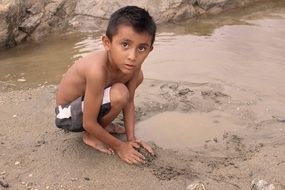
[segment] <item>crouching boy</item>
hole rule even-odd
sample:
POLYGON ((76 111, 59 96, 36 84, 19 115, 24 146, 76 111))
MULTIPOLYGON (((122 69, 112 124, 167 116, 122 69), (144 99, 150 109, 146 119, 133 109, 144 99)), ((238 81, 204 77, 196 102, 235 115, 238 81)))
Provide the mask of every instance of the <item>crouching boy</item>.
POLYGON ((143 162, 144 158, 135 148, 143 146, 153 155, 153 150, 149 145, 137 139, 134 134, 135 124, 135 114, 134 97, 136 88, 140 85, 143 80, 143 75, 141 67, 145 59, 152 50, 156 32, 156 26, 152 18, 146 10, 135 6, 128 6, 120 9, 112 14, 107 28, 106 34, 101 38, 104 46, 104 51, 96 52, 89 55, 75 62, 64 75, 58 87, 56 98, 56 123, 57 127, 71 131, 78 132, 83 132, 83 142, 99 151, 110 154, 116 153, 123 161, 131 164, 143 162), (123 110, 124 122, 124 129, 113 125, 112 122, 118 115, 123 110), (122 141, 110 134, 110 132, 126 133, 127 138, 126 142, 122 141))

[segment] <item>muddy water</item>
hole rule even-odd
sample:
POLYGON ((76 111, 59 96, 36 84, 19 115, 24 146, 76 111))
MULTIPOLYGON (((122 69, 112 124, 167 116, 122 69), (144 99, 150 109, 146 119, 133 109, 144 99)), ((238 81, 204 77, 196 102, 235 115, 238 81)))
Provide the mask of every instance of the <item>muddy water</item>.
POLYGON ((217 142, 222 138, 226 130, 230 130, 233 131, 240 128, 240 126, 236 124, 227 116, 223 113, 218 112, 202 113, 191 113, 169 112, 164 112, 153 117, 147 120, 138 123, 137 128, 136 135, 141 139, 147 141, 151 141, 155 142, 158 146, 171 149, 183 149, 189 147, 201 146, 206 142, 210 141, 217 142))
POLYGON ((42 42, 25 44, 19 46, 15 48, 0 52, 0 81, 12 87, 20 88, 35 87, 45 84, 57 84, 59 81, 62 75, 71 64, 77 59, 92 51, 94 51, 102 49, 99 38, 100 34, 95 32, 94 34, 84 34, 80 33, 66 34, 55 34, 46 39, 42 42))
MULTIPOLYGON (((285 2, 281 0, 279 1, 261 3, 253 7, 232 11, 213 18, 180 23, 173 25, 165 25, 160 27, 155 46, 155 50, 151 54, 144 65, 145 77, 153 79, 182 80, 195 82, 206 81, 223 81, 262 87, 265 85, 271 89, 273 83, 280 87, 285 88, 281 83, 284 69, 285 39, 285 2), (260 80, 264 81, 264 84, 260 83, 260 80)), ((15 87, 33 87, 46 83, 57 84, 65 70, 72 64, 74 60, 87 54, 92 51, 96 51, 102 49, 100 41, 100 32, 96 31, 93 33, 56 34, 40 43, 31 43, 22 45, 12 49, 0 52, 0 81, 15 87)))

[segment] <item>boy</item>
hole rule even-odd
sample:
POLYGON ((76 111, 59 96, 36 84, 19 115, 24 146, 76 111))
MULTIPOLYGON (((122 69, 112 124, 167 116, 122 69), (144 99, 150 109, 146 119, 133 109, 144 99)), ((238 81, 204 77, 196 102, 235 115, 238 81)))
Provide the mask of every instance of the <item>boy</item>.
POLYGON ((110 154, 117 153, 122 160, 130 164, 135 164, 144 162, 144 156, 134 149, 141 145, 153 154, 152 148, 148 145, 138 140, 134 135, 135 115, 134 96, 136 88, 140 85, 143 80, 143 75, 141 66, 145 59, 152 50, 156 31, 156 26, 152 18, 146 10, 135 6, 128 6, 120 9, 112 14, 107 28, 106 35, 101 38, 105 49, 104 51, 94 53, 75 62, 68 70, 63 77, 58 87, 56 98, 56 125, 60 128, 66 129, 72 131, 84 131, 83 136, 83 142, 99 151, 110 154), (112 122, 122 110, 123 111, 125 130, 121 130, 117 127, 112 127, 112 122), (127 136, 127 142, 121 141, 110 134, 113 131, 121 133, 125 132, 127 136))

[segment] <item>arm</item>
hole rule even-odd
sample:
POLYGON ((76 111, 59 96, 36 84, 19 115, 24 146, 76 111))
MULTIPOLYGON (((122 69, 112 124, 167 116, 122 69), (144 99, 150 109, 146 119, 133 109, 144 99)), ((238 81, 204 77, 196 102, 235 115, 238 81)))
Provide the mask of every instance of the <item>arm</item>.
POLYGON ((92 68, 87 70, 85 75, 86 77, 86 83, 84 103, 83 125, 85 130, 92 136, 93 136, 102 142, 108 145, 114 150, 118 149, 122 144, 123 142, 109 134, 98 122, 97 119, 100 109, 103 97, 103 93, 104 89, 106 76, 105 73, 105 69, 102 67, 95 67, 97 68, 92 68))
POLYGON ((142 83, 143 79, 143 74, 141 70, 140 70, 138 74, 134 76, 134 78, 127 83, 127 86, 129 90, 129 95, 130 95, 128 104, 127 104, 123 110, 125 127, 126 129, 127 140, 131 142, 137 142, 152 154, 154 154, 154 153, 151 147, 147 144, 141 141, 136 138, 134 133, 135 125, 135 112, 134 97, 136 88, 142 83))
POLYGON ((142 83, 143 79, 143 74, 141 70, 140 71, 140 72, 133 77, 127 84, 127 88, 129 89, 129 101, 123 110, 124 120, 126 131, 127 139, 128 141, 132 141, 136 140, 134 132, 135 122, 135 112, 134 97, 136 88, 142 83))

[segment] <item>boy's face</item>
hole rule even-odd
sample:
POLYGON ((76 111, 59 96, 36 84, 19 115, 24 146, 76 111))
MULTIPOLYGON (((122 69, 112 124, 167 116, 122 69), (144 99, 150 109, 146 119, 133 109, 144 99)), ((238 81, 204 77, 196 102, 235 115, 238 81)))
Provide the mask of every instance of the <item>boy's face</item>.
POLYGON ((138 69, 140 69, 142 64, 147 56, 151 52, 153 48, 151 44, 152 36, 147 33, 139 33, 135 32, 131 26, 122 25, 118 27, 117 33, 112 38, 112 43, 105 35, 103 38, 103 43, 105 48, 109 53, 109 58, 112 63, 116 65, 121 72, 126 73, 132 73, 138 69))

